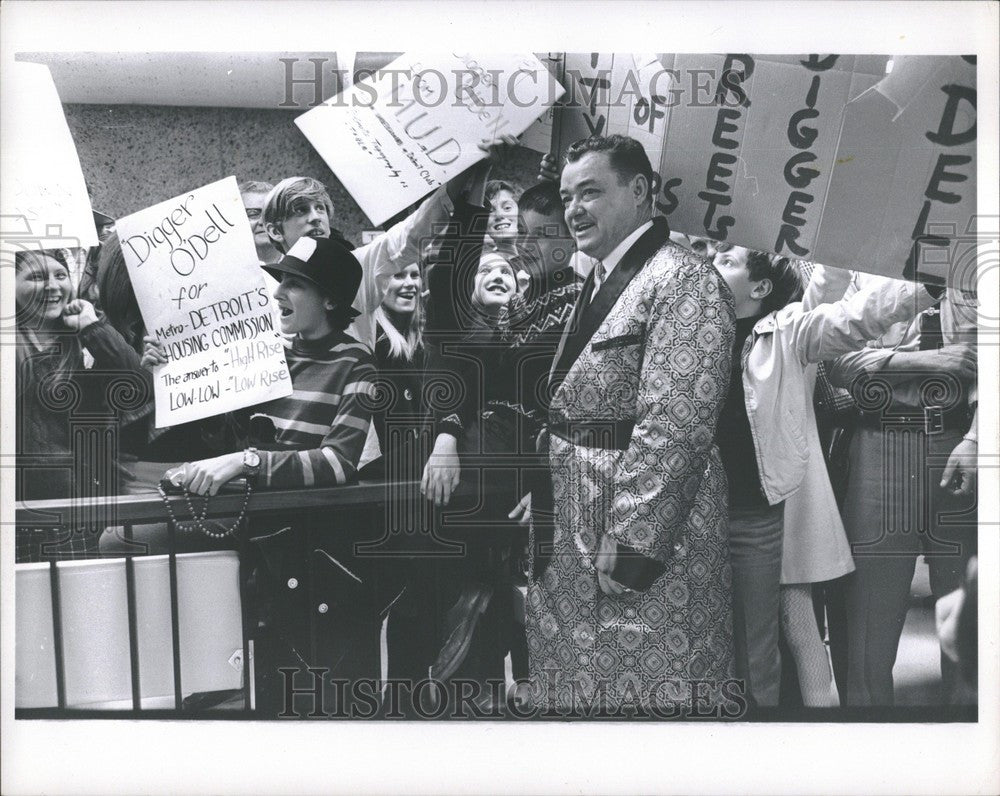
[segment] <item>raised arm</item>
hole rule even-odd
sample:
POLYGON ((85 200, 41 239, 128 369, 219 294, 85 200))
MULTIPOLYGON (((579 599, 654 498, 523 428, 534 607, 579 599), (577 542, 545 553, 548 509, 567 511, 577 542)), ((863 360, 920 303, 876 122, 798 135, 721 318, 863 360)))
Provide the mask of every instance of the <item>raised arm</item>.
POLYGON ((848 299, 816 305, 811 311, 805 311, 805 303, 793 305, 778 313, 778 322, 786 327, 792 347, 802 363, 812 363, 834 358, 863 347, 866 341, 880 337, 887 332, 898 322, 909 320, 934 304, 935 300, 923 286, 902 280, 885 279, 871 284, 848 299))

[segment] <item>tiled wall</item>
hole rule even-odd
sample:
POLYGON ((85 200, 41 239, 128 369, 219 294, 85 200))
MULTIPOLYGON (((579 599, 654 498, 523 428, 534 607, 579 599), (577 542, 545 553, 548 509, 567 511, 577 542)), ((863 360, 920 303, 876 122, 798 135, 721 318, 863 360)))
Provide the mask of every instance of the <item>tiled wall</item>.
MULTIPOLYGON (((66 104, 65 113, 76 144, 94 208, 117 218, 232 174, 241 180, 260 180, 273 183, 285 177, 299 175, 316 177, 329 187, 336 213, 334 224, 358 244, 361 230, 371 227, 365 216, 295 125, 293 112, 276 110, 117 105, 66 104)), ((540 154, 520 148, 496 174, 524 187, 533 184, 540 154)))

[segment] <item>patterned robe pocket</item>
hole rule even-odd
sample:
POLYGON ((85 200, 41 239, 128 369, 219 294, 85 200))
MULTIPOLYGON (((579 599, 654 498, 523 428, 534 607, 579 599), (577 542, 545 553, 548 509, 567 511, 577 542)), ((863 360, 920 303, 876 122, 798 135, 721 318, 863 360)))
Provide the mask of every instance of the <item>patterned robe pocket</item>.
POLYGON ((642 340, 642 333, 632 333, 609 338, 600 341, 596 341, 591 344, 591 351, 598 352, 609 349, 618 348, 640 343, 642 340))

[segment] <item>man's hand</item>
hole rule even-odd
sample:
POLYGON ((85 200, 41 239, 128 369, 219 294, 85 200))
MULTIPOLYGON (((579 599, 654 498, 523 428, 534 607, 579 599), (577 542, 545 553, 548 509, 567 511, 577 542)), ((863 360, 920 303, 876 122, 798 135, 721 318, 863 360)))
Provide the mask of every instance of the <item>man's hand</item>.
POLYGON ((615 568, 617 557, 617 543, 606 534, 601 540, 595 564, 600 588, 607 595, 616 597, 634 593, 632 589, 626 587, 614 580, 611 575, 615 568))
POLYGON ((188 463, 177 469, 169 470, 164 474, 164 478, 194 494, 203 495, 215 495, 224 484, 243 473, 243 452, 236 452, 209 459, 188 463))
POLYGON ((964 602, 965 593, 963 588, 958 588, 937 600, 935 604, 935 622, 942 653, 955 663, 959 663, 958 642, 958 622, 964 602))
POLYGON ((976 486, 978 444, 971 440, 963 439, 955 447, 950 455, 944 470, 940 484, 941 488, 956 496, 969 495, 974 494, 976 486))
POLYGON ((514 150, 519 144, 517 138, 510 134, 504 134, 490 138, 485 138, 477 145, 480 150, 486 152, 492 165, 501 166, 505 164, 514 150))
POLYGON ((63 321, 69 329, 78 332, 86 328, 98 320, 96 311, 91 303, 84 299, 75 299, 67 304, 63 311, 63 321))
POLYGON ((141 365, 147 369, 151 369, 156 366, 166 364, 169 360, 165 349, 155 336, 146 336, 143 338, 144 348, 141 360, 141 365))
POLYGON ((474 164, 447 182, 446 189, 449 197, 454 204, 464 195, 469 195, 469 201, 475 205, 480 205, 482 191, 493 167, 506 161, 510 152, 519 144, 515 136, 505 134, 495 137, 482 139, 477 145, 479 149, 488 154, 487 158, 474 164))
POLYGON ((548 181, 558 183, 560 179, 560 174, 557 160, 552 154, 544 154, 539 167, 538 180, 543 182, 548 181))
POLYGON ((531 492, 524 495, 512 511, 508 514, 508 518, 513 519, 521 526, 528 526, 531 521, 531 492))
POLYGON ((459 482, 461 471, 457 448, 457 439, 451 434, 438 434, 434 449, 425 466, 421 483, 421 494, 438 506, 447 506, 451 496, 459 482))
POLYGON ((970 381, 977 378, 977 355, 975 347, 968 343, 958 343, 944 346, 936 351, 932 352, 934 369, 938 369, 964 380, 970 381))

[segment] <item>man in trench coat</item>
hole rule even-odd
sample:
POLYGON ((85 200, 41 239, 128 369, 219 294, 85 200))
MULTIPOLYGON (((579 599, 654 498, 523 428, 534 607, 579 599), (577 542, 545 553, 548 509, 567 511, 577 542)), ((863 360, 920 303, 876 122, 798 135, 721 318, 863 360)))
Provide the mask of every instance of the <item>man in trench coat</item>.
POLYGON ((533 694, 537 708, 569 712, 648 710, 664 717, 721 710, 720 715, 736 715, 743 699, 732 679, 733 655, 730 570, 728 565, 726 479, 714 440, 717 419, 727 392, 735 321, 732 294, 708 261, 670 242, 664 218, 652 219, 651 166, 639 142, 622 136, 586 138, 568 150, 560 187, 567 222, 580 250, 597 260, 563 336, 550 377, 549 459, 552 477, 554 524, 536 528, 534 566, 528 594, 527 627, 533 694))

